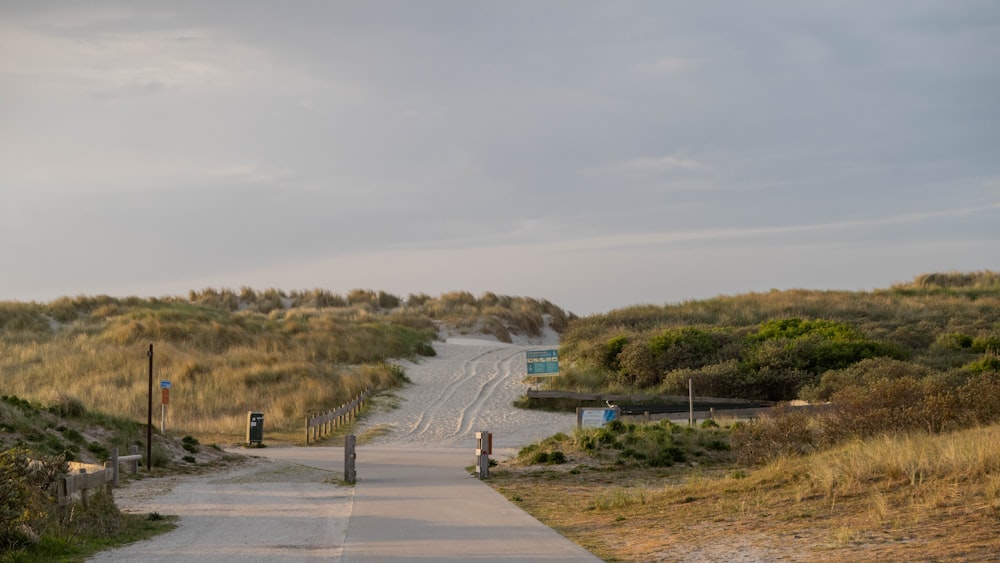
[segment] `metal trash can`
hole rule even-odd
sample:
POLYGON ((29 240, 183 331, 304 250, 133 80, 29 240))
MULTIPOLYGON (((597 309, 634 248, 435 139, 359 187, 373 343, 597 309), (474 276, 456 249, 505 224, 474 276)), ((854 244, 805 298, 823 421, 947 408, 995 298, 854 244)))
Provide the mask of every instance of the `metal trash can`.
POLYGON ((260 445, 263 441, 263 434, 264 416, 262 412, 256 412, 250 411, 248 412, 247 443, 249 445, 260 445))

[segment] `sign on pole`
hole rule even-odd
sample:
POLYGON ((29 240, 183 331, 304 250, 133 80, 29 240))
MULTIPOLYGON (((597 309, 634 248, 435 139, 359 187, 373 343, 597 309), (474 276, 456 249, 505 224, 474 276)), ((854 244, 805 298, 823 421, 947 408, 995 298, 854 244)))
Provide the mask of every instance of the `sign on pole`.
POLYGON ((160 380, 161 396, 161 434, 165 434, 166 409, 169 402, 169 395, 171 384, 169 380, 160 380))
POLYGON ((553 349, 547 350, 532 350, 526 351, 527 373, 529 376, 550 375, 557 375, 559 371, 558 358, 558 350, 553 349))

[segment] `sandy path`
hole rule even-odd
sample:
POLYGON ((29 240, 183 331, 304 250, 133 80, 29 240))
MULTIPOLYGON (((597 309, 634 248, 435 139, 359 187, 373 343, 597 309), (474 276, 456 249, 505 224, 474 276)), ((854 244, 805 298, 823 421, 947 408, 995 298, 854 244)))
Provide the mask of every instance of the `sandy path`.
POLYGON ((397 409, 378 413, 362 421, 358 430, 359 435, 368 432, 377 435, 368 442, 373 445, 425 445, 474 448, 476 431, 491 431, 493 435, 495 448, 515 449, 560 431, 570 431, 575 424, 575 416, 571 414, 520 410, 511 404, 527 390, 525 350, 543 348, 545 344, 503 344, 490 339, 456 338, 434 345, 439 356, 416 363, 401 362, 412 384, 397 393, 402 399, 397 409))

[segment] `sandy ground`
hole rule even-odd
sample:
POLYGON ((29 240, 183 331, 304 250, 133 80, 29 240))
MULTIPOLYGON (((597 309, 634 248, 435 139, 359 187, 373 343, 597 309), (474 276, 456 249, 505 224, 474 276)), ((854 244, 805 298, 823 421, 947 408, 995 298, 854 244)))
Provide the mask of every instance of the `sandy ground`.
POLYGON ((368 444, 425 445, 475 448, 475 432, 481 431, 493 432, 494 448, 509 453, 513 450, 561 431, 571 431, 576 422, 573 414, 530 411, 513 408, 512 403, 530 387, 524 380, 527 368, 525 357, 526 350, 558 347, 558 335, 548 330, 543 337, 532 339, 521 338, 513 344, 502 344, 491 338, 462 336, 449 338, 446 342, 434 344, 438 355, 415 363, 401 362, 413 384, 398 393, 402 399, 397 408, 381 412, 361 422, 358 435, 369 434, 376 436, 366 440, 368 444))
MULTIPOLYGON (((90 560, 97 562, 128 560, 155 561, 341 561, 352 512, 354 489, 336 485, 344 454, 338 448, 311 448, 299 455, 304 448, 266 448, 259 451, 262 456, 237 469, 216 475, 137 480, 116 491, 117 504, 127 511, 141 513, 155 512, 180 516, 179 529, 153 539, 99 554, 90 560)), ((475 432, 492 431, 495 455, 512 455, 519 447, 561 431, 570 431, 576 422, 573 414, 526 411, 514 408, 511 403, 527 389, 525 350, 558 346, 558 336, 548 329, 542 337, 505 344, 488 337, 456 336, 435 344, 437 356, 403 364, 412 383, 395 393, 395 409, 383 404, 360 423, 356 434, 366 436, 365 449, 434 447, 468 451, 470 465, 474 462, 475 432)))

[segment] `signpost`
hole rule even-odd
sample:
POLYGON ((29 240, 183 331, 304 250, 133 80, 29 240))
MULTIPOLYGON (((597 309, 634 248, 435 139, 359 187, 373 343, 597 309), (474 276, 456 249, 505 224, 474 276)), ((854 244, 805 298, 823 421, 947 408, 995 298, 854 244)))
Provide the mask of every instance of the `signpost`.
POLYGON ((161 434, 165 434, 165 414, 167 406, 169 403, 169 394, 171 386, 171 382, 168 380, 160 380, 161 396, 161 434))
POLYGON ((558 358, 558 350, 552 349, 547 350, 532 350, 526 351, 527 373, 530 376, 536 376, 557 375, 559 371, 558 358))

